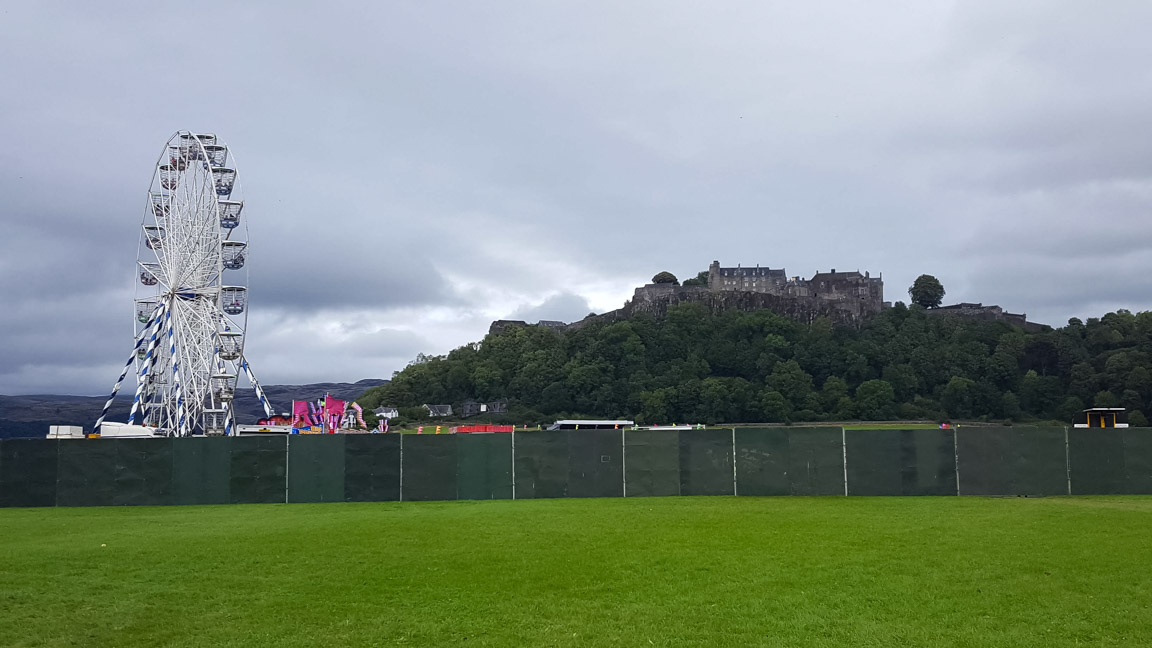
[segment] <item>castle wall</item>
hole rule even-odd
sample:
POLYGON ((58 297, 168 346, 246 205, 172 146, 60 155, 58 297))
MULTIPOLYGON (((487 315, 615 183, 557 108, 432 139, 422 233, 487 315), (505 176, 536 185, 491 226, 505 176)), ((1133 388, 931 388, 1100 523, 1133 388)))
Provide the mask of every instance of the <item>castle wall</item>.
POLYGON ((1032 331, 1044 330, 1045 325, 1027 321, 1026 314, 1018 314, 1005 312, 1000 306, 994 305, 985 306, 979 303, 963 303, 925 310, 926 315, 935 317, 952 316, 985 321, 1002 321, 1032 331))
POLYGON ((832 299, 816 297, 796 297, 788 295, 746 291, 715 291, 705 287, 687 287, 668 284, 649 284, 636 289, 632 298, 623 308, 586 319, 569 325, 570 328, 579 328, 595 321, 614 321, 627 319, 638 314, 646 314, 657 318, 665 316, 670 307, 684 303, 700 303, 713 313, 735 310, 748 312, 766 309, 799 322, 810 323, 821 317, 827 318, 836 324, 855 327, 880 310, 870 302, 857 299, 832 299))

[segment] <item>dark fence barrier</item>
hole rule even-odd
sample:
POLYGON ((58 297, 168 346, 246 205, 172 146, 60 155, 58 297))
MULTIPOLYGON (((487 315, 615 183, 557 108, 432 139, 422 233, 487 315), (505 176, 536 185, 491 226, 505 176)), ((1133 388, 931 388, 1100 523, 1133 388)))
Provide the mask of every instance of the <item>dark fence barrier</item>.
POLYGON ((978 495, 1152 494, 1152 429, 1004 428, 842 430, 838 428, 717 428, 675 431, 582 430, 460 435, 318 435, 188 439, 0 440, 0 507, 203 504, 703 495, 978 495))

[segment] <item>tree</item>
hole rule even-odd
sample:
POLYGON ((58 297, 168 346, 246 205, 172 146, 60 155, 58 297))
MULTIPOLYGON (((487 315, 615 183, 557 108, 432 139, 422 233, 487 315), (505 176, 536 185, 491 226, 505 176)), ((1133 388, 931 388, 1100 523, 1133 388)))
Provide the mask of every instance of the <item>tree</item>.
POLYGON ((691 286, 707 287, 709 284, 709 273, 706 271, 701 271, 694 277, 686 280, 681 284, 686 287, 691 286))
POLYGON ((919 276, 908 290, 908 293, 912 302, 926 308, 935 308, 940 305, 945 294, 945 289, 938 279, 931 275, 924 274, 919 276))
POLYGON ((973 394, 976 384, 973 380, 957 376, 953 376, 942 391, 940 401, 946 412, 951 418, 969 418, 973 416, 973 394))
POLYGON ((859 417, 865 420, 885 420, 894 416, 895 402, 893 387, 885 381, 876 379, 864 382, 856 390, 855 406, 859 417))
POLYGON ((803 370, 795 360, 776 363, 772 373, 766 379, 766 388, 779 393, 795 407, 801 406, 804 398, 812 391, 812 377, 803 370))
POLYGON ((668 284, 679 285, 679 282, 675 275, 666 271, 662 271, 653 276, 652 281, 655 284, 668 284))

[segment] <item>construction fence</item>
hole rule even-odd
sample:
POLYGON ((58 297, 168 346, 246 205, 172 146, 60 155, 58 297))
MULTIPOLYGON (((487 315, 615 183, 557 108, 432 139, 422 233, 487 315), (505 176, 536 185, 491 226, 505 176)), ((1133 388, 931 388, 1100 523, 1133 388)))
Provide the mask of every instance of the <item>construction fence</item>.
POLYGON ((706 495, 776 496, 781 495, 974 495, 1027 496, 1101 494, 1152 494, 1152 429, 1002 428, 844 430, 840 428, 721 428, 673 431, 617 430, 534 431, 503 434, 407 435, 398 434, 71 440, 12 439, 0 441, 0 507, 214 504, 359 501, 402 501, 706 495))

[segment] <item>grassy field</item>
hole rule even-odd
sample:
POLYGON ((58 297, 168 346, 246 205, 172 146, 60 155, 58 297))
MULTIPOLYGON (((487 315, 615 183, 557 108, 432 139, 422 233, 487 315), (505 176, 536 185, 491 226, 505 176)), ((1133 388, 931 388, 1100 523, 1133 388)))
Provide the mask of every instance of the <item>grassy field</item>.
POLYGON ((0 510, 0 646, 879 646, 1148 646, 1152 638, 1152 497, 1013 499, 947 498, 685 498, 645 499, 0 510))

